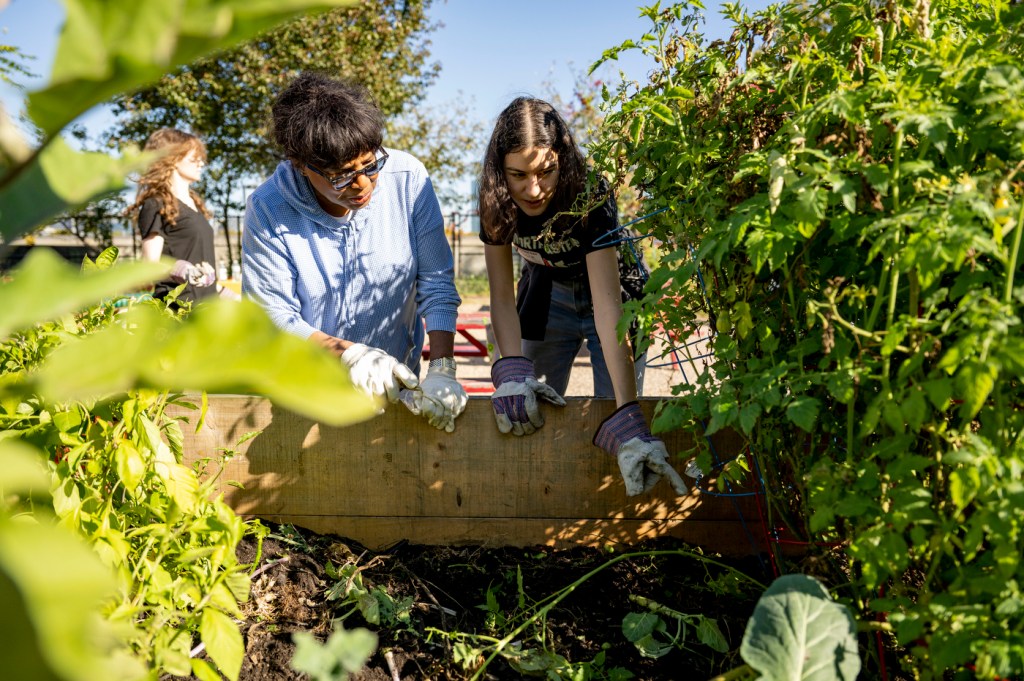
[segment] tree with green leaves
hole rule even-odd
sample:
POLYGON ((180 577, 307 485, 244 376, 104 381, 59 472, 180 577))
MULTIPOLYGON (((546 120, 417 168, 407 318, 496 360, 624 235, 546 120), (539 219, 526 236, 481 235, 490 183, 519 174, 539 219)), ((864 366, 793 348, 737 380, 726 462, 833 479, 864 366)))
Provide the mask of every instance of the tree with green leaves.
POLYGON ((429 34, 435 28, 426 16, 432 0, 371 0, 352 7, 340 8, 324 14, 301 17, 233 49, 199 60, 161 78, 158 83, 117 98, 113 105, 119 121, 107 135, 111 144, 139 143, 159 127, 185 127, 203 139, 210 154, 203 192, 220 217, 229 251, 229 263, 233 258, 227 217, 242 208, 242 188, 247 182, 270 173, 280 159, 266 134, 270 102, 301 71, 312 70, 353 78, 368 88, 390 121, 389 144, 416 153, 429 169, 436 183, 443 184, 460 177, 468 170, 465 152, 477 142, 480 130, 464 123, 465 109, 432 114, 420 108, 427 89, 435 79, 441 65, 429 62, 429 34))

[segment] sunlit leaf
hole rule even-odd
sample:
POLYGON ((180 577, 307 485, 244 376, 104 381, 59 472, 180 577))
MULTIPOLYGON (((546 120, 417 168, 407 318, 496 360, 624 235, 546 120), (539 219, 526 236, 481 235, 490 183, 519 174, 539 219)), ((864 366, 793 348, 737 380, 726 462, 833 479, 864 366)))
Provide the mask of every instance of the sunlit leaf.
MULTIPOLYGON (((15 523, 0 516, 0 628, 0 657, 3 661, 5 677, 13 679, 60 679, 64 681, 94 681, 98 679, 141 678, 143 669, 117 644, 112 628, 99 616, 103 598, 115 593, 115 579, 102 565, 92 550, 69 532, 47 523, 15 523)), ((2 448, 0 458, 6 458, 9 452, 2 448)))
POLYGON ((185 322, 179 323, 149 306, 133 308, 121 316, 125 326, 117 325, 64 345, 54 352, 35 377, 42 394, 57 401, 95 398, 138 388, 262 395, 293 411, 332 425, 346 425, 374 416, 378 406, 353 387, 340 362, 314 344, 275 328, 262 309, 250 302, 216 301, 198 306, 185 322))
POLYGON ((965 418, 972 418, 978 413, 994 387, 998 371, 994 365, 973 360, 963 363, 956 375, 955 380, 957 392, 963 401, 959 413, 965 418))
POLYGON ((208 607, 203 609, 200 625, 200 635, 207 651, 221 672, 231 681, 237 680, 240 671, 245 649, 242 636, 237 626, 230 617, 215 608, 208 607))
POLYGON ((151 154, 128 154, 118 157, 96 152, 82 152, 71 149, 62 139, 57 138, 47 145, 12 182, 0 187, 0 236, 9 241, 27 233, 61 212, 81 205, 95 198, 121 190, 125 187, 127 174, 144 167, 152 158, 151 154))
POLYGON ((858 654, 855 624, 848 609, 832 600, 825 588, 813 577, 792 573, 776 579, 760 598, 745 632, 741 647, 742 658, 765 679, 790 679, 794 681, 855 681, 861 666, 858 654))
POLYGON ((809 397, 797 397, 790 402, 786 408, 786 415, 789 420, 805 431, 811 432, 817 419, 820 403, 817 399, 809 397))
POLYGON ((68 18, 62 30, 50 81, 46 88, 32 93, 28 96, 28 112, 33 120, 48 137, 54 135, 82 113, 118 94, 155 80, 164 74, 211 51, 236 44, 303 12, 355 4, 353 0, 160 0, 122 0, 115 4, 100 0, 64 0, 68 18))
POLYGON ((38 247, 33 249, 13 273, 11 282, 0 283, 0 338, 38 322, 54 319, 104 299, 153 281, 167 271, 167 267, 158 263, 140 262, 125 263, 111 269, 85 274, 67 263, 52 250, 38 247))

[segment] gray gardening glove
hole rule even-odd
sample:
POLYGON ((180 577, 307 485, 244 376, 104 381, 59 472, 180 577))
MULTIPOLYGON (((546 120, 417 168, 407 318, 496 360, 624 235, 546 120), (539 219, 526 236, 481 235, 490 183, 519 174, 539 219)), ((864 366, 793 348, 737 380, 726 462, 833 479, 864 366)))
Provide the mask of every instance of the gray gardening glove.
POLYGON ((667 450, 663 442, 651 434, 638 403, 634 401, 622 406, 602 422, 593 439, 593 444, 617 458, 628 496, 635 496, 648 491, 665 475, 678 495, 687 494, 688 489, 681 477, 669 463, 667 450))
POLYGON ((378 398, 385 398, 392 403, 397 402, 401 388, 416 388, 419 383, 417 376, 406 366, 390 355, 379 349, 359 343, 355 343, 345 350, 340 359, 349 369, 352 383, 368 395, 378 398))
POLYGON ((565 400, 551 387, 535 378, 533 362, 525 357, 514 356, 500 359, 492 365, 491 374, 495 390, 491 398, 498 429, 502 433, 510 433, 518 436, 532 434, 545 423, 538 405, 538 397, 558 406, 565 406, 565 400))
POLYGON ((174 264, 170 273, 171 279, 178 283, 188 283, 194 286, 201 287, 206 287, 212 285, 216 282, 216 273, 212 266, 205 261, 197 265, 184 260, 177 260, 174 264))

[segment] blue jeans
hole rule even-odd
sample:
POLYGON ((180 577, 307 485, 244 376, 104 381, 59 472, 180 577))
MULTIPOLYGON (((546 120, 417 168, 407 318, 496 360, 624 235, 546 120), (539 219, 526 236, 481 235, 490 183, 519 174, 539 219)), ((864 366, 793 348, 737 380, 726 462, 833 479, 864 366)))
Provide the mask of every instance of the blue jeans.
MULTIPOLYGON (((522 340, 523 356, 533 360, 537 377, 544 376, 547 384, 564 396, 574 361, 585 340, 591 359, 595 397, 614 398, 614 391, 597 332, 589 285, 585 279, 566 283, 553 282, 552 297, 545 334, 544 341, 522 340)), ((645 356, 634 361, 638 395, 642 393, 646 361, 645 356)))

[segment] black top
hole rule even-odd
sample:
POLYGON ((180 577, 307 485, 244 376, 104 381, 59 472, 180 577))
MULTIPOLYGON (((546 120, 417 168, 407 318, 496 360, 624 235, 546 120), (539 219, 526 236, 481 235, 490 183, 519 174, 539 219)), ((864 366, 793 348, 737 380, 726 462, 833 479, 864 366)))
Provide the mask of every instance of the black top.
POLYGON ((550 275, 555 281, 565 282, 586 276, 586 254, 609 246, 594 247, 594 241, 617 227, 617 208, 613 197, 609 195, 605 202, 592 209, 585 220, 577 218, 570 224, 553 227, 550 234, 544 234, 544 222, 552 217, 554 211, 550 208, 539 216, 528 216, 521 210, 517 210, 517 224, 510 242, 500 243, 491 239, 481 230, 481 239, 485 244, 496 245, 511 243, 527 265, 540 266, 550 270, 550 275))
MULTIPOLYGON (((544 234, 544 222, 553 215, 551 207, 540 216, 532 217, 518 209, 518 222, 510 242, 523 259, 524 263, 517 290, 517 305, 523 340, 543 340, 547 323, 553 281, 568 282, 587 278, 586 254, 611 246, 594 246, 595 241, 618 227, 617 208, 613 195, 609 194, 605 202, 592 209, 585 220, 577 218, 573 222, 552 228, 551 234, 544 234)), ((489 238, 482 230, 480 239, 487 245, 505 245, 489 238)))
MULTIPOLYGON (((162 236, 164 240, 162 255, 177 260, 184 260, 194 264, 206 262, 215 267, 216 260, 213 229, 204 215, 177 199, 179 211, 175 225, 168 225, 159 211, 161 204, 158 198, 152 197, 144 202, 140 210, 138 225, 142 239, 152 236, 162 236)), ((188 284, 178 299, 184 301, 196 302, 216 293, 216 284, 205 287, 198 287, 188 284)), ((172 290, 181 284, 169 279, 155 283, 153 296, 162 299, 172 290)))

